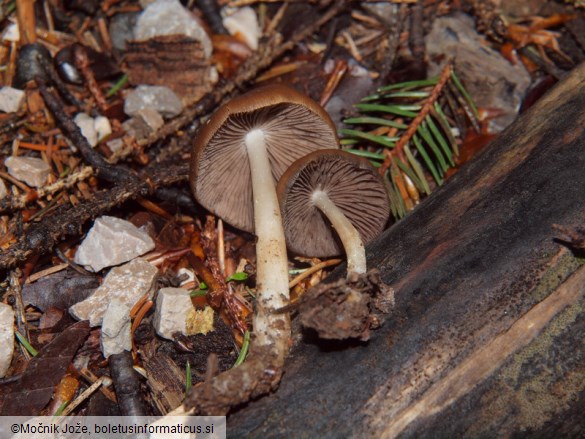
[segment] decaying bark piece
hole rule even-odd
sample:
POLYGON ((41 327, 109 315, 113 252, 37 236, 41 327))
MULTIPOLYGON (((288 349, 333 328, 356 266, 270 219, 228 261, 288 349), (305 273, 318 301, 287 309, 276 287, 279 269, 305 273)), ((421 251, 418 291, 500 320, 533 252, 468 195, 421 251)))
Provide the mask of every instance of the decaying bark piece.
MULTIPOLYGON (((293 432, 295 436, 326 437, 507 437, 530 433, 535 437, 580 436, 585 429, 585 290, 585 269, 569 248, 558 241, 554 223, 573 230, 583 226, 585 216, 585 65, 581 65, 511 126, 496 141, 405 219, 391 228, 369 248, 368 266, 380 268, 382 279, 396 290, 396 305, 390 318, 368 343, 335 350, 314 343, 300 343, 292 350, 278 393, 250 404, 228 418, 228 430, 233 437, 270 437, 293 432)), ((334 272, 333 280, 344 275, 342 266, 334 272)))
POLYGON ((202 44, 194 39, 177 35, 156 36, 145 41, 128 41, 125 56, 125 60, 128 65, 128 73, 131 84, 144 84, 169 86, 182 100, 186 105, 196 101, 209 91, 217 80, 217 72, 212 71, 211 63, 205 56, 202 44))
POLYGON ((381 281, 379 270, 373 269, 363 274, 349 273, 348 277, 331 283, 323 282, 313 288, 302 296, 299 305, 299 317, 303 327, 314 329, 322 339, 342 340, 350 338, 356 338, 366 342, 370 337, 372 329, 378 329, 383 322, 386 314, 390 313, 394 304, 394 291, 381 281))

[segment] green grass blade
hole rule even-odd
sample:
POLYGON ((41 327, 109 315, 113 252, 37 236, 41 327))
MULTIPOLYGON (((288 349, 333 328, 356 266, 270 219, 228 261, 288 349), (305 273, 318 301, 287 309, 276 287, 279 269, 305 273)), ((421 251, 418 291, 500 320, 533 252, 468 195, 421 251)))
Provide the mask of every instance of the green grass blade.
POLYGON ((188 394, 192 387, 192 377, 191 368, 189 360, 188 359, 186 364, 185 381, 185 393, 188 394))
POLYGON ((110 97, 117 93, 117 92, 127 84, 129 79, 128 75, 124 74, 106 93, 106 97, 110 97))
POLYGON ((15 330, 14 333, 16 337, 18 340, 29 353, 33 357, 38 355, 38 352, 29 342, 18 330, 15 330))
POLYGON ((251 332, 247 331, 244 334, 244 338, 241 350, 233 366, 234 367, 241 365, 244 361, 246 357, 248 351, 250 339, 250 333, 251 332))

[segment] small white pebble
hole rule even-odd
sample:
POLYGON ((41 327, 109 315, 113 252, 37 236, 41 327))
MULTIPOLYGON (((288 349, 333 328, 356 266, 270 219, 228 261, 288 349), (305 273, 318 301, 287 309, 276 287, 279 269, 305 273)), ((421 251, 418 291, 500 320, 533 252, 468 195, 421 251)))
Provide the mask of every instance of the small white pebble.
POLYGON ((24 91, 7 86, 0 88, 0 111, 7 113, 16 113, 21 107, 24 101, 25 97, 25 93, 24 91))
POLYGON ((50 168, 45 161, 39 158, 27 157, 18 157, 13 156, 6 158, 5 163, 9 174, 18 180, 23 182, 32 187, 42 187, 46 182, 50 172, 50 168))
POLYGON ((257 50, 259 38, 261 37, 261 32, 255 11, 250 7, 243 7, 239 9, 223 18, 223 23, 225 27, 231 35, 240 37, 252 50, 257 50))
POLYGON ((8 193, 6 186, 3 180, 0 177, 0 200, 6 197, 8 193))
POLYGON ((2 39, 3 41, 12 42, 19 42, 20 38, 19 28, 17 23, 11 23, 6 27, 4 32, 2 34, 2 39))

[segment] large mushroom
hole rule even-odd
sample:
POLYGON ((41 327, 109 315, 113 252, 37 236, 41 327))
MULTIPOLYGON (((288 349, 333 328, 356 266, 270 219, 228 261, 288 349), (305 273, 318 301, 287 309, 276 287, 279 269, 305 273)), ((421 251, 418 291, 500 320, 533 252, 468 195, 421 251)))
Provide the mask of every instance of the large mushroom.
POLYGON ((322 284, 303 297, 301 304, 301 320, 304 326, 315 328, 322 338, 341 338, 357 337, 366 340, 369 336, 369 329, 381 321, 378 317, 372 322, 372 308, 387 312, 393 303, 393 292, 381 282, 377 270, 367 271, 365 245, 377 236, 384 228, 389 218, 390 212, 388 193, 384 182, 377 172, 367 160, 345 151, 333 150, 318 150, 295 161, 282 176, 277 187, 284 224, 287 246, 292 251, 306 256, 327 257, 347 253, 347 279, 332 285, 322 284))
POLYGON ((281 365, 287 353, 290 336, 289 316, 272 312, 288 304, 289 297, 288 280, 288 262, 283 227, 275 186, 279 178, 292 162, 314 150, 339 147, 335 125, 322 107, 304 95, 289 87, 281 85, 273 85, 256 89, 233 99, 215 112, 199 132, 192 151, 190 183, 195 197, 200 204, 235 227, 257 234, 257 293, 256 310, 253 321, 254 345, 268 347, 281 365))

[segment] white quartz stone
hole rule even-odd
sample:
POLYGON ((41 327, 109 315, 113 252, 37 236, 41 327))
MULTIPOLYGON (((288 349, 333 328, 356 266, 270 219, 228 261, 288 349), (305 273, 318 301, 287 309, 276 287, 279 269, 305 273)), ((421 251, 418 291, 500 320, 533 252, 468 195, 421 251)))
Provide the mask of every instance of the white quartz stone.
POLYGON ((134 32, 134 38, 137 40, 146 40, 155 36, 170 35, 184 35, 193 38, 201 43, 206 57, 211 57, 212 45, 210 38, 191 12, 181 5, 178 0, 156 0, 147 6, 138 19, 134 32))
POLYGON ((0 111, 8 113, 14 113, 18 111, 21 107, 24 101, 25 97, 25 93, 24 91, 7 86, 0 88, 0 111))
POLYGON ((130 307, 126 304, 116 299, 109 303, 103 317, 101 333, 101 342, 102 352, 105 358, 108 358, 110 355, 122 353, 124 351, 130 351, 132 347, 131 332, 130 307))
POLYGON ((74 121, 81 131, 82 135, 85 137, 88 142, 92 147, 97 145, 97 134, 94 127, 94 122, 93 118, 84 113, 80 113, 75 116, 74 121))
POLYGON ((15 314, 12 307, 4 303, 0 302, 0 378, 4 377, 10 366, 13 357, 14 345, 14 324, 15 314))
POLYGON ((104 116, 97 116, 94 120, 94 128, 97 134, 97 141, 98 143, 103 139, 110 135, 112 132, 112 128, 110 122, 108 118, 104 116))
POLYGON ((5 163, 9 174, 18 180, 23 182, 32 187, 40 187, 45 184, 50 173, 50 168, 48 164, 40 158, 26 157, 16 157, 13 156, 6 158, 5 163))
POLYGON ((166 118, 170 118, 180 114, 183 108, 183 104, 179 98, 170 88, 163 86, 140 85, 126 96, 124 106, 124 112, 130 116, 135 116, 145 109, 149 109, 154 110, 166 118))
POLYGON ((102 320, 109 303, 115 299, 130 307, 134 306, 138 300, 146 294, 151 297, 153 293, 153 286, 158 271, 156 267, 143 259, 138 258, 122 266, 113 268, 105 278, 103 284, 88 298, 74 305, 69 308, 70 314, 80 320, 89 320, 91 326, 98 326, 102 324, 102 320))
POLYGON ((189 293, 187 290, 180 288, 169 288, 159 290, 156 301, 156 308, 153 323, 156 333, 163 338, 173 339, 173 333, 178 332, 186 334, 186 322, 190 311, 193 307, 189 293))
POLYGON ((93 147, 97 145, 101 140, 112 133, 111 125, 108 118, 100 116, 93 118, 84 113, 80 113, 75 116, 74 121, 81 131, 83 136, 87 139, 88 143, 93 147))
POLYGON ((6 185, 5 186, 4 180, 0 178, 0 200, 6 197, 8 193, 6 185))
POLYGON ((164 125, 164 121, 160 113, 156 110, 147 106, 146 108, 141 109, 136 112, 136 117, 140 118, 149 129, 154 132, 160 128, 164 125))
POLYGON ((3 33, 2 34, 2 39, 3 41, 12 42, 16 43, 20 41, 20 34, 19 30, 18 25, 17 23, 12 23, 7 25, 3 33))
POLYGON ((261 31, 255 11, 250 7, 242 7, 223 18, 223 22, 224 26, 231 35, 239 37, 253 50, 257 50, 259 38, 261 37, 261 31))
POLYGON ((96 272, 106 267, 117 265, 128 261, 153 249, 155 245, 149 235, 128 221, 110 216, 103 216, 95 220, 94 224, 77 250, 74 261, 92 271, 96 272))

